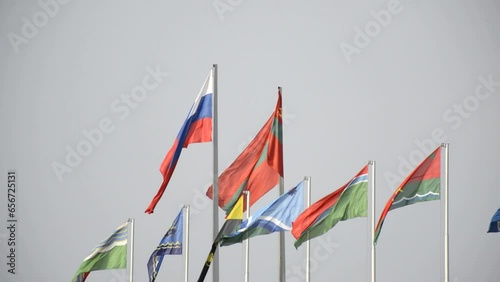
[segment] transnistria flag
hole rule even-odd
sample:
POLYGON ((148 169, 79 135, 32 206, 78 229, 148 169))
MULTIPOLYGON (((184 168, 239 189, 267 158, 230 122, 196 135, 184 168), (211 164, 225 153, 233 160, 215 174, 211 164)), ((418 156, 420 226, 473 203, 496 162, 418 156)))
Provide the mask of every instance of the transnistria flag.
POLYGON ((149 281, 154 282, 158 274, 164 255, 181 255, 183 247, 183 209, 181 209, 174 221, 160 242, 157 248, 151 255, 147 265, 148 271, 149 281))
MULTIPOLYGON (((278 100, 274 112, 256 136, 246 148, 236 159, 219 177, 218 205, 227 212, 232 211, 233 206, 244 190, 250 191, 251 197, 250 205, 252 205, 266 193, 279 183, 279 177, 283 175, 282 119, 282 100, 280 90, 278 93, 278 100)), ((209 198, 213 199, 213 187, 211 186, 206 193, 209 198)))
POLYGON ((226 246, 242 242, 242 241, 255 236, 270 234, 276 232, 282 232, 291 230, 292 223, 303 210, 304 208, 303 181, 295 187, 252 215, 242 223, 239 230, 232 234, 223 237, 221 241, 221 246, 226 246))
POLYGON ((386 216, 389 211, 397 208, 424 201, 439 200, 440 196, 441 158, 441 147, 438 147, 417 167, 407 177, 399 186, 389 199, 384 208, 378 222, 375 230, 374 243, 376 243, 380 234, 386 216))
POLYGON ((491 220, 490 225, 488 231, 488 233, 500 232, 500 209, 496 211, 496 212, 493 216, 491 220))
POLYGON ((213 81, 213 70, 211 70, 200 92, 196 98, 180 131, 172 146, 161 165, 160 170, 163 176, 163 181, 157 193, 149 205, 145 212, 149 214, 153 213, 156 205, 161 198, 171 178, 183 148, 187 148, 189 144, 208 142, 212 141, 212 102, 214 90, 213 81))
POLYGON ((197 281, 199 282, 203 282, 209 269, 218 245, 222 238, 227 235, 234 233, 238 229, 242 222, 243 214, 243 197, 241 196, 237 201, 233 207, 233 208, 227 217, 225 222, 221 228, 212 245, 211 249, 197 281))
POLYGON ((111 269, 123 269, 127 267, 127 242, 129 221, 121 226, 107 238, 94 248, 94 250, 84 259, 72 280, 72 282, 84 282, 91 271, 111 269))
POLYGON ((294 244, 297 249, 305 241, 319 236, 325 233, 332 228, 339 222, 358 217, 367 217, 367 200, 368 166, 365 166, 347 183, 331 194, 323 198, 304 211, 295 221, 292 228, 292 234, 297 240, 294 244))

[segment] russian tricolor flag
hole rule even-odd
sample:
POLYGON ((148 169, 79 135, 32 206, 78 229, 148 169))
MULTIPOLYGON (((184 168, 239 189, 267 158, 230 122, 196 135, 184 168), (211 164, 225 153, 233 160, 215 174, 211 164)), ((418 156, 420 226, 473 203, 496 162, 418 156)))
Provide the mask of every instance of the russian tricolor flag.
POLYGON ((187 148, 189 144, 196 143, 208 142, 212 141, 212 103, 214 92, 213 70, 212 68, 200 92, 195 100, 183 125, 173 145, 167 154, 161 165, 160 170, 164 178, 162 185, 153 199, 145 212, 149 214, 153 213, 155 206, 161 198, 172 175, 183 148, 187 148))

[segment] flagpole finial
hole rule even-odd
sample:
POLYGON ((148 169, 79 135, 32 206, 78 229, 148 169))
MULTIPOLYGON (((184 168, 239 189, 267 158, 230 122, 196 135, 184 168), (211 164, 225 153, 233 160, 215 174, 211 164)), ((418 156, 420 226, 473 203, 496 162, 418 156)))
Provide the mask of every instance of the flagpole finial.
POLYGON ((217 64, 213 64, 213 67, 216 68, 217 66, 217 64))
POLYGON ((441 147, 446 148, 449 146, 449 143, 441 143, 441 147))

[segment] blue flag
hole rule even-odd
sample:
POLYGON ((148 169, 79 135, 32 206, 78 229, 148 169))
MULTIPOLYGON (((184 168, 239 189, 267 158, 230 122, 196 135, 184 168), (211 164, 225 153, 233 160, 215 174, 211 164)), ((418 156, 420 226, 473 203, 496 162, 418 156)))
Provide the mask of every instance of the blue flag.
POLYGON ((183 230, 183 208, 181 210, 168 230, 160 242, 156 249, 151 255, 147 265, 148 269, 149 282, 154 282, 156 278, 163 259, 164 255, 178 255, 182 254, 183 230))
POLYGON ((488 233, 496 232, 500 232, 500 210, 499 208, 493 216, 491 220, 491 222, 489 228, 488 233))
POLYGON ((291 231, 292 223, 304 209, 303 182, 300 182, 297 186, 281 196, 267 206, 258 211, 240 224, 240 229, 236 232, 227 236, 224 236, 221 242, 221 246, 226 246, 241 242, 246 239, 256 236, 269 234, 275 232, 291 231))

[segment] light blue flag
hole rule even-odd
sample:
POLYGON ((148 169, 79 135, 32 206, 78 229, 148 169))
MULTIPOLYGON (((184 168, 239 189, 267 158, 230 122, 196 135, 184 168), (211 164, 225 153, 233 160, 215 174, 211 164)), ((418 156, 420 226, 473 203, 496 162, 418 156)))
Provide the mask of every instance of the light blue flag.
POLYGON ((256 236, 269 234, 275 232, 291 231, 292 223, 304 209, 303 181, 297 185, 297 186, 281 196, 267 206, 256 212, 242 223, 238 231, 230 235, 223 237, 221 242, 221 246, 226 246, 241 242, 246 239, 256 236))
POLYGON ((183 232, 183 209, 181 209, 171 226, 160 242, 158 246, 155 251, 151 255, 147 265, 148 271, 149 281, 154 282, 156 278, 160 268, 164 255, 178 255, 182 254, 183 232))

